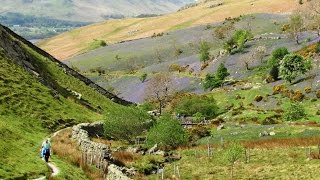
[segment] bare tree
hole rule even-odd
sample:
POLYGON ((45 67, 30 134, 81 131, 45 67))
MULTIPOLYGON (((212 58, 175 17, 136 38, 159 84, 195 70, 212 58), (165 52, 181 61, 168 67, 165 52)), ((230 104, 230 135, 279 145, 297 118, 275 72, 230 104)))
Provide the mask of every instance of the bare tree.
POLYGON ((162 108, 169 100, 170 95, 174 93, 174 89, 172 88, 173 84, 173 80, 171 76, 169 74, 165 73, 158 73, 160 74, 156 74, 152 79, 150 79, 147 89, 147 92, 151 100, 155 100, 159 105, 159 112, 161 115, 162 111, 162 108))
POLYGON ((294 11, 290 17, 289 26, 290 24, 290 33, 291 35, 295 40, 297 44, 300 44, 299 39, 300 39, 300 35, 304 27, 303 19, 300 12, 299 11, 295 11, 295 13, 294 11))
POLYGON ((250 52, 251 53, 248 53, 240 57, 240 61, 242 62, 244 66, 247 71, 251 70, 250 68, 250 64, 252 64, 254 59, 254 53, 250 52))
POLYGON ((162 56, 160 48, 156 48, 154 49, 155 53, 155 58, 157 59, 158 63, 162 63, 163 59, 163 56, 162 56))
POLYGON ((316 0, 313 0, 307 3, 309 4, 303 9, 304 15, 307 21, 308 30, 309 29, 314 30, 318 31, 317 32, 318 37, 320 37, 320 1, 316 0))
POLYGON ((264 56, 265 58, 266 52, 267 50, 265 46, 258 46, 254 51, 253 53, 255 58, 259 59, 262 64, 263 61, 264 56))

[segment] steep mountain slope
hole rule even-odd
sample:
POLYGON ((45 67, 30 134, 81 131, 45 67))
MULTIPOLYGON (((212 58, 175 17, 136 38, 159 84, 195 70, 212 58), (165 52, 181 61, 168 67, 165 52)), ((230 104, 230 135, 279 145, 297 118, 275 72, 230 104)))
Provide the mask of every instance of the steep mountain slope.
MULTIPOLYGON (((24 179, 28 179, 47 173, 47 167, 38 156, 38 152, 42 139, 51 132, 70 125, 82 122, 89 122, 101 120, 111 111, 118 109, 125 113, 127 107, 120 105, 121 104, 131 104, 122 100, 111 94, 84 77, 78 74, 44 52, 23 39, 5 27, 0 26, 0 135, 2 140, 0 142, 0 179, 17 178, 24 179), (112 102, 112 100, 119 103, 119 104, 112 102)), ((62 173, 69 177, 68 173, 62 173)))
POLYGON ((192 2, 192 0, 116 0, 118 1, 110 0, 85 0, 87 1, 79 0, 54 0, 56 1, 48 0, 14 0, 16 1, 8 0, 1 0, 0 14, 9 12, 14 13, 20 13, 26 15, 32 15, 38 17, 47 17, 55 19, 66 20, 78 21, 85 22, 95 22, 110 18, 118 18, 132 16, 136 16, 142 14, 160 14, 167 13, 175 11, 187 3, 192 2))
POLYGON ((97 24, 92 25, 77 29, 43 41, 38 43, 38 45, 59 59, 66 59, 73 56, 89 51, 95 40, 105 40, 108 44, 122 41, 149 37, 156 33, 166 32, 193 26, 217 22, 221 21, 228 17, 238 17, 239 15, 257 13, 289 13, 298 6, 296 0, 260 0, 256 1, 246 0, 224 0, 222 1, 204 1, 207 3, 202 3, 197 6, 185 9, 176 13, 166 15, 158 17, 146 18, 132 18, 121 20, 112 20, 97 24))

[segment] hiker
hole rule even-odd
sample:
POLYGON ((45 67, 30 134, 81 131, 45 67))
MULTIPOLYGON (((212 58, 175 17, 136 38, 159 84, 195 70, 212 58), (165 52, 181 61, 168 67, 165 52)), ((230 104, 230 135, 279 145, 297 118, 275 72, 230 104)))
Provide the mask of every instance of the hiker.
POLYGON ((42 146, 40 152, 41 150, 41 154, 40 157, 45 159, 46 162, 48 162, 50 155, 50 151, 51 145, 49 141, 49 139, 48 139, 44 142, 43 142, 42 146))

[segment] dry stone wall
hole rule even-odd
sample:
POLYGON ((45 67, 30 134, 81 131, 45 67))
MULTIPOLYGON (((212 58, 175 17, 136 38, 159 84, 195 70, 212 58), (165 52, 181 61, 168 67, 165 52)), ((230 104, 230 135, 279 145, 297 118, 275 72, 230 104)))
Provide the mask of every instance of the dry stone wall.
POLYGON ((85 163, 90 165, 94 165, 103 171, 105 175, 105 179, 114 180, 127 180, 131 179, 125 173, 130 171, 124 167, 120 167, 111 163, 114 162, 111 154, 112 154, 110 147, 105 144, 95 142, 91 141, 90 137, 99 137, 103 135, 103 122, 99 122, 95 123, 84 123, 77 125, 72 128, 72 139, 76 141, 80 148, 83 154, 82 158, 85 163))

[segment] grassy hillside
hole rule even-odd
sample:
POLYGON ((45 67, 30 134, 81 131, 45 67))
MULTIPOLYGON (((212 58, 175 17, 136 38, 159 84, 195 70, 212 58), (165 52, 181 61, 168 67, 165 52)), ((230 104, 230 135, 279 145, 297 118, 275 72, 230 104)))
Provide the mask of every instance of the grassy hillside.
MULTIPOLYGON (((59 67, 58 64, 52 61, 51 57, 39 54, 37 50, 21 41, 11 32, 0 26, 0 85, 0 134, 1 136, 0 149, 1 156, 0 161, 0 179, 18 178, 23 179, 35 178, 49 173, 45 163, 39 159, 39 151, 42 141, 49 133, 61 128, 82 122, 90 122, 100 120, 110 112, 117 109, 121 109, 122 113, 126 111, 126 107, 117 104, 76 78, 65 73, 63 68, 59 67), (68 89, 81 93, 82 97, 79 99, 70 93, 68 89), (33 68, 32 72, 29 67, 33 68)), ((61 163, 62 168, 61 179, 72 178, 81 179, 86 178, 80 170, 59 160, 57 163, 61 163), (65 172, 66 168, 70 171, 80 172, 77 176, 72 173, 65 172)))
POLYGON ((107 46, 72 58, 64 61, 69 65, 78 69, 85 75, 105 88, 109 89, 128 100, 136 102, 142 102, 148 94, 144 92, 148 89, 149 80, 158 72, 168 72, 171 65, 177 65, 183 67, 189 66, 184 72, 172 71, 171 75, 176 80, 172 88, 179 92, 187 92, 204 93, 201 82, 205 78, 206 74, 215 72, 220 63, 224 63, 231 74, 230 79, 237 80, 244 80, 256 73, 260 73, 254 77, 256 82, 261 82, 268 70, 261 72, 247 71, 244 65, 244 59, 248 59, 250 54, 259 46, 266 47, 266 52, 262 61, 254 57, 250 63, 250 68, 254 69, 260 66, 264 66, 272 51, 277 48, 285 46, 291 51, 295 51, 317 40, 317 33, 309 32, 303 32, 301 35, 302 44, 298 45, 290 38, 288 34, 282 32, 281 27, 288 22, 288 15, 262 14, 253 14, 244 16, 234 23, 236 29, 246 29, 249 23, 251 26, 251 31, 255 38, 249 42, 245 51, 240 53, 218 57, 223 48, 224 41, 219 39, 213 35, 214 31, 221 23, 210 24, 210 26, 200 26, 174 31, 157 38, 148 38, 121 43, 107 46), (214 59, 208 63, 208 67, 202 70, 198 52, 199 43, 203 40, 207 41, 210 46, 210 54, 214 59), (145 73, 148 75, 147 81, 141 83, 140 76, 145 73), (101 75, 94 71, 99 67, 107 72, 101 75), (176 49, 182 50, 182 53, 176 56, 176 49))
POLYGON ((105 40, 108 44, 123 41, 153 36, 154 33, 158 33, 181 29, 198 25, 203 25, 221 21, 228 17, 238 17, 239 15, 257 13, 277 13, 281 14, 288 13, 295 9, 298 3, 294 0, 261 0, 252 2, 251 0, 223 0, 224 4, 213 8, 208 8, 218 2, 212 1, 178 12, 158 17, 146 18, 130 18, 122 20, 112 20, 77 29, 43 41, 38 43, 38 45, 59 59, 66 59, 79 54, 86 52, 91 49, 90 44, 95 40, 105 40))

